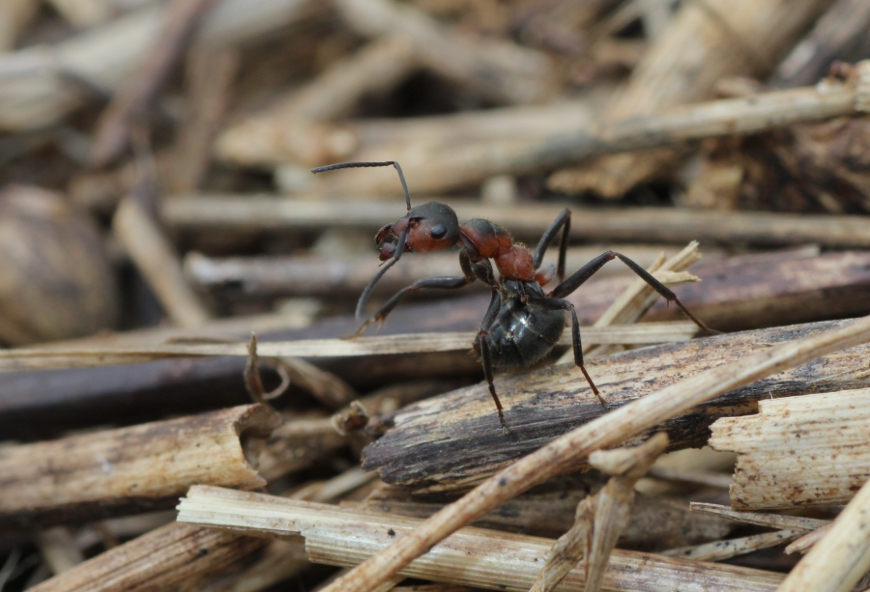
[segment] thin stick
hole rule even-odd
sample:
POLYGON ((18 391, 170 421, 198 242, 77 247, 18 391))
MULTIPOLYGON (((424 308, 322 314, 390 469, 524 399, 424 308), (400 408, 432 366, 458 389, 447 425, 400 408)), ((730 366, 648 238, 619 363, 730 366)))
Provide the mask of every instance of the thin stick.
POLYGON ((465 496, 428 519, 411 533, 370 558, 330 585, 323 592, 367 592, 388 579, 447 536, 522 492, 578 463, 594 450, 612 446, 663 421, 728 391, 825 354, 867 342, 870 338, 870 317, 863 317, 843 328, 755 353, 735 363, 724 365, 678 383, 611 412, 557 439, 489 479, 465 496))
MULTIPOLYGON (((870 230, 863 216, 839 216, 809 217, 793 214, 750 212, 722 212, 659 208, 620 208, 618 217, 608 210, 572 207, 572 232, 586 240, 605 241, 660 241, 670 243, 696 240, 726 243, 747 243, 766 246, 810 244, 843 248, 870 248, 870 230)), ((318 201, 253 195, 244 197, 199 195, 163 201, 160 215, 167 225, 180 230, 204 232, 250 229, 273 232, 346 228, 376 229, 397 216, 396 202, 353 199, 345 201, 318 201)), ((485 218, 502 225, 518 236, 539 237, 563 209, 563 205, 520 205, 507 208, 466 200, 438 198, 455 209, 459 219, 485 218)), ((390 188, 397 188, 394 176, 390 188)), ((359 195, 351 190, 346 195, 359 195)))
POLYGON ((811 549, 791 572, 776 592, 803 592, 809 590, 816 592, 848 592, 870 568, 870 521, 866 518, 870 510, 870 480, 861 487, 852 500, 836 518, 825 536, 811 549))
POLYGON ((210 319, 211 315, 198 296, 188 284, 183 274, 180 263, 169 241, 148 213, 135 198, 128 196, 122 200, 115 214, 112 224, 114 234, 124 246, 156 294, 167 313, 177 325, 188 327, 194 327, 204 324, 210 319))
MULTIPOLYGON (((249 356, 248 345, 243 343, 226 344, 171 344, 140 348, 132 347, 98 347, 0 350, 0 370, 43 369, 69 367, 90 367, 124 363, 133 363, 175 357, 224 356, 249 356)), ((455 351, 469 350, 476 334, 471 332, 405 334, 351 339, 323 339, 282 342, 266 342, 257 344, 257 355, 264 357, 284 358, 291 357, 345 357, 455 351)), ((648 344, 685 341, 695 334, 697 327, 691 322, 677 321, 582 329, 584 341, 589 343, 648 344)), ((566 329, 560 341, 561 345, 571 345, 570 329, 566 329)))
POLYGON ((662 555, 700 561, 720 561, 759 550, 784 544, 804 534, 804 530, 785 529, 777 531, 758 534, 740 538, 718 541, 692 546, 661 551, 662 555))
POLYGON ((738 522, 781 529, 789 529, 809 531, 825 526, 832 521, 827 520, 768 513, 735 511, 729 507, 716 504, 697 502, 690 502, 691 511, 721 516, 738 522))

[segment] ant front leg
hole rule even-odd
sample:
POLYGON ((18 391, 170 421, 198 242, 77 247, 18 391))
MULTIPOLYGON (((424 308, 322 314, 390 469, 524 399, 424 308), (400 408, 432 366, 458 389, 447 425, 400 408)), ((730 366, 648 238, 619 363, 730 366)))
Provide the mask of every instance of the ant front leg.
POLYGON ((538 270, 542 264, 544 255, 561 228, 562 232, 557 270, 557 277, 559 282, 563 282, 565 278, 565 267, 566 253, 570 229, 571 211, 566 208, 560 213, 541 238, 536 249, 533 259, 533 266, 535 270, 538 270))
POLYGON ((498 313, 501 307, 502 301, 500 291, 493 289, 491 301, 480 327, 477 339, 479 346, 484 373, 485 378, 487 382, 489 391, 496 406, 500 423, 502 427, 503 434, 507 435, 510 431, 507 425, 504 415, 503 408, 495 389, 493 367, 490 350, 487 340, 488 332, 498 313))
POLYGON ((372 323, 377 322, 383 323, 388 314, 394 309, 406 294, 424 289, 459 289, 464 287, 473 281, 473 278, 458 276, 434 276, 427 278, 423 278, 404 288, 398 292, 385 303, 370 319, 366 320, 353 337, 359 337, 372 323))
POLYGON ((574 305, 570 301, 556 298, 546 297, 530 300, 530 304, 537 307, 549 310, 564 310, 570 312, 572 321, 572 344, 573 348, 575 365, 579 367, 592 391, 605 411, 609 411, 609 407, 602 397, 587 371, 584 364, 579 321, 577 317, 574 305))
POLYGON ((675 303, 689 319, 707 334, 719 334, 719 332, 711 329, 689 312, 687 308, 682 304, 674 293, 651 274, 635 262, 620 253, 613 251, 608 251, 589 262, 550 292, 549 296, 555 298, 562 298, 572 293, 576 290, 609 261, 618 258, 651 287, 669 302, 675 303))

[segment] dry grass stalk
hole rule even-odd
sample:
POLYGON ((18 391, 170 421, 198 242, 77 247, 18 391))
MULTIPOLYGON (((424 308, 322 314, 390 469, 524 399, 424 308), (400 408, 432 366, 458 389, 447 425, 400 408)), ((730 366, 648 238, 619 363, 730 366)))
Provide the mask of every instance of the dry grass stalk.
MULTIPOLYGON (((627 85, 602 114, 604 120, 613 121, 660 112, 678 104, 708 99, 717 81, 729 76, 764 76, 771 71, 784 52, 793 46, 809 25, 829 4, 830 0, 706 0, 701 4, 683 5, 634 70, 627 85)), ((668 150, 600 159, 551 180, 551 184, 570 191, 592 190, 610 197, 621 196, 638 182, 661 175, 662 170, 676 159, 668 150)))
POLYGON ((114 234, 125 248, 154 291, 170 318, 177 324, 184 327, 195 327, 206 323, 211 315, 198 296, 190 287, 185 279, 178 259, 169 241, 148 213, 134 197, 128 196, 122 200, 114 216, 112 226, 114 234))
MULTIPOLYGON (((179 521, 235 529, 243 532, 281 536, 300 534, 306 538, 306 550, 313 562, 346 566, 355 564, 396 540, 408 540, 420 521, 409 518, 362 512, 355 510, 210 487, 193 487, 179 505, 179 521)), ((533 583, 542 562, 554 540, 467 527, 434 547, 429 553, 408 566, 398 575, 448 583, 520 592, 526 592, 533 583)), ((777 574, 731 566, 690 562, 643 553, 616 550, 604 580, 607 590, 672 589, 691 584, 710 592, 724 590, 772 591, 782 577, 777 574)), ((564 581, 565 590, 581 590, 584 582, 583 569, 577 567, 564 581)))
POLYGON ((584 558, 585 592, 597 592, 601 587, 605 571, 611 554, 618 540, 628 525, 631 509, 635 495, 634 486, 668 445, 668 437, 660 432, 638 447, 594 452, 590 455, 590 465, 606 474, 613 475, 599 492, 586 498, 577 505, 575 524, 554 544, 530 592, 552 592, 580 560, 584 558))
POLYGON ((863 37, 870 23, 870 5, 860 0, 835 0, 816 23, 813 28, 779 65, 769 81, 777 87, 791 87, 812 84, 836 59, 841 59, 845 51, 855 46, 863 37))
MULTIPOLYGON (((709 516, 702 517, 689 511, 688 503, 678 499, 638 496, 631 507, 630 522, 619 540, 619 548, 654 551, 721 539, 733 529, 726 520, 709 516)), ((565 533, 565 525, 574 522, 577 506, 599 483, 590 484, 578 479, 579 483, 567 489, 560 487, 553 490, 531 491, 505 503, 497 510, 487 514, 473 524, 475 526, 555 539, 565 533)), ((418 501, 404 490, 385 487, 370 495, 362 507, 367 510, 417 518, 428 518, 443 507, 443 503, 429 503, 418 501)))
POLYGON ((0 520, 3 524, 29 528, 34 525, 86 519, 129 510, 163 505, 186 490, 193 483, 210 483, 247 488, 261 487, 266 483, 249 464, 280 420, 276 413, 262 405, 250 405, 200 415, 71 437, 49 442, 5 447, 0 452, 0 471, 4 476, 0 489, 0 520))
MULTIPOLYGON (((100 348, 87 347, 67 350, 58 348, 21 349, 0 351, 0 369, 11 370, 74 367, 92 367, 105 365, 143 362, 171 357, 226 356, 248 356, 247 344, 242 343, 227 344, 171 344, 148 347, 100 348)), ((425 333, 390 335, 381 337, 362 337, 354 339, 326 339, 260 343, 257 348, 258 356, 274 358, 305 357, 351 357, 401 354, 464 351, 470 350, 475 334, 471 332, 451 332, 447 333, 425 333)), ((583 328, 583 339, 589 343, 644 344, 685 341, 695 334, 697 327, 689 321, 670 321, 666 322, 598 328, 583 328)), ((567 329, 559 343, 570 345, 570 331, 567 329)))
POLYGON ((400 37, 413 44, 420 61, 440 75, 481 97, 503 103, 530 103, 540 101, 548 93, 552 66, 546 54, 508 42, 482 39, 461 35, 442 25, 418 9, 389 0, 340 0, 337 4, 342 17, 351 28, 362 35, 375 37, 387 35, 400 37))
POLYGON ((690 507, 693 512, 700 512, 724 517, 742 523, 781 529, 790 529, 808 531, 817 529, 831 522, 826 520, 795 516, 766 513, 736 511, 727 506, 697 502, 691 502, 690 507))
POLYGON ((194 27, 216 0, 172 0, 168 4, 160 30, 147 54, 128 83, 117 91, 97 123, 91 154, 92 163, 98 167, 108 165, 122 154, 130 143, 130 127, 135 120, 143 118, 149 105, 172 68, 182 53, 194 27))
MULTIPOLYGON (((364 451, 364 467, 378 470, 387 483, 418 489, 457 489, 481 482, 520 457, 589 422, 601 421, 603 410, 589 390, 582 373, 571 365, 558 365, 495 379, 512 435, 506 438, 499 434, 497 418, 485 384, 468 387, 427 400, 425 404, 407 406, 393 417, 394 427, 364 451)), ((782 327, 692 340, 685 343, 639 349, 590 361, 588 369, 609 405, 620 408, 677 385, 686 378, 699 379, 707 370, 740 365, 748 352, 765 350, 788 341, 792 345, 802 338, 818 338, 822 331, 845 326, 846 322, 829 322, 802 326, 782 327)), ((656 425, 656 431, 667 431, 674 449, 706 445, 710 425, 717 417, 754 413, 758 400, 853 388, 870 388, 870 378, 864 361, 870 353, 870 346, 862 346, 849 352, 829 354, 822 363, 806 364, 728 393, 692 412, 656 425)))
MULTIPOLYGON (((602 241, 636 240, 641 241, 686 242, 695 239, 729 244, 742 243, 770 246, 813 244, 842 248, 870 248, 870 234, 863 216, 829 216, 809 218, 801 215, 754 212, 719 212, 658 208, 621 208, 618 216, 600 209, 572 207, 572 233, 587 240, 602 241)), ((317 201, 257 196, 235 197, 188 196, 184 199, 165 200, 161 207, 161 217, 173 229, 201 232, 225 230, 255 229, 272 232, 337 228, 377 229, 387 220, 395 220, 398 206, 396 201, 317 201)), ((506 208, 471 201, 437 198, 455 209, 460 220, 483 217, 506 227, 516 236, 539 238, 564 207, 546 204, 522 205, 506 208)), ((346 195, 355 195, 351 189, 346 195)))
POLYGON ((313 80, 264 112, 242 119, 221 132, 215 144, 215 157, 232 163, 246 165, 271 165, 299 161, 317 164, 342 159, 356 148, 358 140, 350 130, 316 127, 312 122, 329 121, 349 115, 362 97, 373 92, 385 92, 406 77, 419 63, 413 45, 403 38, 385 36, 350 56, 337 62, 313 80))
POLYGON ((730 475, 713 472, 694 470, 685 470, 662 467, 652 467, 648 472, 648 476, 657 479, 691 484, 724 489, 728 489, 731 484, 731 479, 730 475))
MULTIPOLYGON (((665 146, 673 146, 707 138, 741 136, 790 126, 798 123, 824 121, 831 118, 859 115, 865 111, 870 87, 861 81, 870 77, 870 63, 860 62, 855 79, 842 83, 834 81, 816 87, 764 93, 748 98, 724 99, 677 108, 658 114, 635 117, 613 123, 603 123, 533 141, 511 140, 428 149, 402 154, 402 166, 413 190, 419 194, 436 194, 450 190, 476 185, 495 175, 534 173, 595 156, 665 146)), ((386 176, 374 175, 366 182, 355 176, 353 184, 337 175, 318 184, 318 192, 330 195, 397 195, 395 179, 389 184, 386 176)))
POLYGON ((324 592, 367 592, 391 577, 452 533, 520 493, 581 462, 593 451, 617 444, 731 390, 826 354, 867 342, 870 338, 870 317, 862 317, 840 328, 797 341, 765 349, 684 380, 615 410, 568 433, 520 460, 487 480, 471 492, 424 522, 411 533, 365 561, 327 587, 324 592))
POLYGON ((796 552, 805 553, 828 533, 832 527, 832 523, 829 523, 810 532, 788 545, 784 551, 787 555, 796 552))
MULTIPOLYGON (((185 275, 200 286, 218 288, 227 284, 240 286, 245 295, 299 295, 329 297, 349 295, 358 296, 378 271, 379 262, 373 253, 366 256, 354 256, 340 259, 312 256, 214 258, 190 251, 184 258, 185 275)), ((456 253, 428 253, 423 256, 405 255, 378 284, 378 292, 394 292, 419 279, 432 276, 456 274, 459 270, 456 253)), ((671 254, 678 252, 673 247, 649 245, 612 244, 607 247, 601 246, 568 248, 565 269, 572 270, 577 269, 609 248, 622 253, 644 267, 648 267, 663 250, 671 254)), ((630 270, 619 265, 606 265, 595 277, 630 274, 630 270)), ((555 263, 554 255, 545 259, 545 264, 555 263)), ((714 250, 713 258, 722 257, 721 252, 714 250)))
POLYGON ((206 175, 211 156, 213 139, 225 115, 240 62, 239 54, 235 49, 217 48, 200 43, 190 50, 186 66, 187 85, 189 93, 185 111, 185 116, 173 152, 172 168, 168 177, 168 184, 172 193, 185 193, 197 190, 206 175))
POLYGON ((346 66, 354 71, 341 79, 340 83, 352 87, 345 89, 347 100, 340 93, 326 98, 323 91, 329 86, 338 85, 331 80, 345 65, 340 62, 273 109, 241 119, 221 134, 216 146, 216 156, 236 164, 251 166, 273 166, 277 164, 299 164, 300 159, 313 165, 344 160, 353 157, 362 160, 404 159, 404 153, 425 146, 456 146, 465 143, 517 138, 526 140, 545 137, 569 128, 579 128, 592 122, 596 100, 584 97, 540 105, 500 108, 415 118, 365 119, 322 125, 302 124, 303 119, 325 120, 339 115, 339 110, 356 101, 363 86, 385 88, 389 80, 383 81, 388 74, 398 76, 411 57, 415 65, 419 63, 412 47, 405 50, 395 44, 403 40, 388 37, 371 44, 350 58, 346 66), (377 49, 405 53, 386 57, 386 61, 376 65, 377 49), (361 74, 370 76, 363 81, 361 74), (382 70, 372 72, 376 66, 382 70))
MULTIPOLYGON (((629 324, 637 321, 661 296, 641 278, 637 278, 624 292, 619 295, 602 315, 593 323, 593 327, 603 327, 618 324, 629 324)), ((676 272, 683 272, 700 259, 701 255, 698 241, 692 241, 682 251, 665 261, 663 252, 657 261, 648 270, 667 285, 671 284, 662 278, 667 275, 676 276, 676 272)), ((592 344, 586 343, 583 348, 583 354, 590 353, 592 357, 618 351, 616 347, 597 347, 593 353, 592 344)), ((559 363, 570 362, 573 358, 573 352, 567 352, 559 359, 559 363)), ((679 277, 695 278, 691 281, 700 281, 698 277, 685 273, 679 277)))
POLYGON ((848 592, 870 569, 870 522, 866 519, 870 510, 870 482, 868 480, 830 526, 828 531, 792 570, 776 591, 781 592, 802 592, 808 590, 816 592, 848 592))
MULTIPOLYGON (((83 81, 86 86, 95 84, 101 88, 114 89, 119 87, 152 46, 160 28, 164 13, 162 5, 145 8, 55 44, 22 49, 0 59, 0 130, 24 130, 48 125, 55 122, 85 102, 90 93, 82 93, 80 85, 68 83, 70 79, 83 81)), ((256 38, 291 23, 301 17, 306 3, 302 0, 220 0, 203 22, 196 39, 218 46, 256 38)))
POLYGON ((720 561, 759 550, 781 545, 786 543, 805 534, 806 530, 783 529, 783 530, 753 535, 735 539, 717 541, 704 544, 667 550, 662 552, 663 555, 701 561, 720 561))
POLYGON ((870 388, 775 400, 760 400, 758 414, 741 418, 723 418, 712 424, 710 444, 714 449, 734 451, 739 454, 731 488, 732 506, 736 509, 782 509, 818 505, 834 505, 847 502, 870 476, 868 461, 870 457, 870 420, 864 412, 870 405, 870 388))

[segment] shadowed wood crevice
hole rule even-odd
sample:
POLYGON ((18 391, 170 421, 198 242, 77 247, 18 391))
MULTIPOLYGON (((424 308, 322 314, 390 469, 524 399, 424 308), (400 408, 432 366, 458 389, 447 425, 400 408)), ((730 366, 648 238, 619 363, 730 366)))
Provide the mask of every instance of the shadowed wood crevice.
MULTIPOLYGON (((463 388, 400 410, 394 417, 394 427, 364 451, 363 467, 378 471, 387 483, 420 489, 451 489, 468 487, 505 467, 508 463, 537 449, 561 435, 600 416, 603 410, 590 392, 580 370, 569 365, 558 365, 515 376, 495 378, 511 434, 503 436, 485 384, 463 388)), ((746 351, 755 351, 846 325, 846 320, 760 330, 693 340, 689 342, 640 349, 588 362, 589 371, 611 408, 618 407, 714 367, 740 360, 746 351)), ((860 346, 852 350, 831 354, 733 391, 654 428, 668 432, 672 449, 702 446, 709 437, 709 425, 719 417, 749 414, 757 409, 757 400, 870 386, 865 360, 870 353, 870 346, 860 346)))

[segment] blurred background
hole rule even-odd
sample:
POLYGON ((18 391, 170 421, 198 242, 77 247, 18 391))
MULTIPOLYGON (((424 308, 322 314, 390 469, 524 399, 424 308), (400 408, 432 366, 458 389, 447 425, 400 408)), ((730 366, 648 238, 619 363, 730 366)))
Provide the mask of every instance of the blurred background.
MULTIPOLYGON (((414 205, 437 200, 454 206, 461 221, 490 218, 531 248, 565 206, 573 211, 567 273, 608 249, 620 250, 646 268, 698 239, 705 258, 691 270, 703 281, 674 288, 687 307, 712 327, 726 332, 870 314, 870 66, 870 1, 847 0, 0 0, 0 343, 4 347, 150 346, 175 341, 240 341, 255 331, 263 341, 350 336, 362 322, 352 317, 358 296, 379 269, 375 231, 406 214, 401 185, 392 167, 343 170, 313 175, 310 168, 337 162, 395 160, 402 164, 414 205)), ((0 441, 28 442, 101 426, 122 426, 250 402, 239 357, 168 360, 138 365, 0 373, 0 441)), ((454 352, 333 359, 292 366, 289 409, 323 420, 361 394, 398 387, 397 405, 482 379, 478 361, 454 352)), ((459 292, 416 294, 389 316, 380 334, 476 330, 490 299, 485 286, 473 285, 459 292)), ((456 250, 434 254, 407 254, 379 283, 367 308, 369 314, 401 287, 426 276, 460 274, 456 250)), ((635 278, 615 261, 571 297, 582 323, 593 323, 635 278)), ((355 463, 361 446, 339 441, 276 473, 298 483, 340 473, 355 463)), ((0 574, 20 589, 51 574, 30 546, 34 559, 0 574)), ((681 313, 658 302, 644 319, 677 320, 681 313)), ((279 385, 279 373, 264 367, 266 389, 279 385)), ((763 566, 784 570, 792 564, 779 557, 763 566)))

